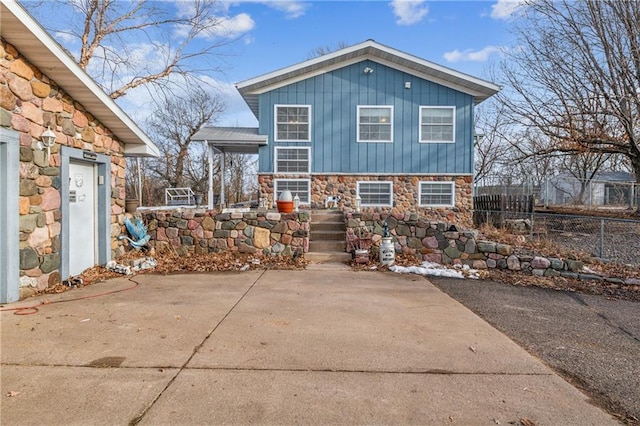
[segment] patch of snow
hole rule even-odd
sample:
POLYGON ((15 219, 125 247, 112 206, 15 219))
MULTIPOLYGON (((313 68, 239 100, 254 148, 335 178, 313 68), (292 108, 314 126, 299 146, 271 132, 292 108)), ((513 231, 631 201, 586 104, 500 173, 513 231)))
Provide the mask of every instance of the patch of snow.
POLYGON ((452 268, 449 268, 443 265, 437 263, 425 261, 421 266, 414 266, 406 267, 394 265, 389 267, 392 272, 401 273, 411 273, 428 276, 433 276, 465 279, 463 278, 479 279, 480 277, 478 271, 469 267, 468 265, 456 265, 452 268))

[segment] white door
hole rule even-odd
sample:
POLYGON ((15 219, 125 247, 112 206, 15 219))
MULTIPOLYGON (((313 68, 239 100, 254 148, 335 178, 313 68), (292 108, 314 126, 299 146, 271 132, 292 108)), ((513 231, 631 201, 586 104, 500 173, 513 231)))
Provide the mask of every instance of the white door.
POLYGON ((96 215, 97 211, 96 204, 96 174, 94 165, 70 161, 69 168, 69 276, 81 274, 86 269, 96 265, 96 215))

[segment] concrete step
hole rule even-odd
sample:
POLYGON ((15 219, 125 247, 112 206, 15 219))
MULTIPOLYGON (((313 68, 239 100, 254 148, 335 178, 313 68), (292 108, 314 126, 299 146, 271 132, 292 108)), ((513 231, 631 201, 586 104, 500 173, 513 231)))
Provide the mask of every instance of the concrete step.
POLYGON ((311 214, 311 223, 323 223, 327 222, 340 223, 344 223, 344 217, 342 211, 318 210, 314 210, 311 214))
POLYGON ((341 252, 346 253, 346 241, 309 241, 309 252, 315 252, 313 253, 324 252, 341 252))
POLYGON ((306 265, 305 270, 327 271, 349 271, 353 268, 346 263, 348 261, 329 261, 325 262, 312 262, 306 265))
POLYGON ((328 252, 309 252, 305 254, 305 260, 309 261, 313 263, 320 264, 336 263, 349 262, 352 257, 350 253, 336 251, 332 252, 326 251, 328 252))
POLYGON ((316 230, 313 227, 310 234, 310 241, 345 241, 346 236, 345 235, 345 230, 331 231, 316 230))
POLYGON ((311 231, 339 231, 343 233, 345 232, 344 222, 340 221, 341 222, 311 222, 311 231))

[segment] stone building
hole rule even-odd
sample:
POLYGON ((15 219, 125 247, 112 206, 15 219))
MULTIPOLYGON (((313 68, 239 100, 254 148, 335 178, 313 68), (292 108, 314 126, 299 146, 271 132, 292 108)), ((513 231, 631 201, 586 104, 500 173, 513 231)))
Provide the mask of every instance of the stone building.
POLYGON ((31 289, 43 289, 97 264, 103 264, 124 252, 123 243, 116 238, 123 232, 126 156, 151 156, 159 154, 157 148, 148 137, 102 90, 16 1, 0 0, 0 291, 0 302, 14 301, 31 289), (55 139, 47 144, 47 135, 53 135, 55 139))

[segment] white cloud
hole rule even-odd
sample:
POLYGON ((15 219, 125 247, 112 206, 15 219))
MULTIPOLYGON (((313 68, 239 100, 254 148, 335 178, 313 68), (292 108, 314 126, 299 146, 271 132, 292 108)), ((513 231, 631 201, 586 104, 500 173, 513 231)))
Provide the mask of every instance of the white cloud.
POLYGON ((499 53, 503 50, 496 46, 490 46, 483 47, 483 49, 474 51, 469 49, 463 51, 457 50, 458 49, 448 52, 443 55, 446 61, 451 62, 486 62, 492 54, 499 53))
POLYGON ((62 44, 66 46, 69 44, 74 43, 78 41, 78 37, 77 37, 73 35, 69 32, 60 32, 60 31, 55 33, 55 39, 59 41, 62 44))
POLYGON ((495 19, 501 19, 505 20, 510 18, 517 10, 524 6, 525 0, 498 0, 492 7, 491 13, 491 17, 495 19))
POLYGON ((396 23, 399 25, 412 25, 419 22, 428 12, 428 8, 425 4, 425 0, 394 0, 388 4, 392 7, 394 15, 396 16, 396 23))
POLYGON ((294 19, 304 15, 310 4, 302 2, 293 0, 273 0, 271 1, 261 1, 260 3, 277 10, 284 12, 287 18, 294 19))
POLYGON ((240 14, 230 17, 219 18, 219 20, 209 33, 212 36, 236 37, 252 30, 255 26, 255 22, 251 17, 251 16, 245 13, 240 13, 240 14))

